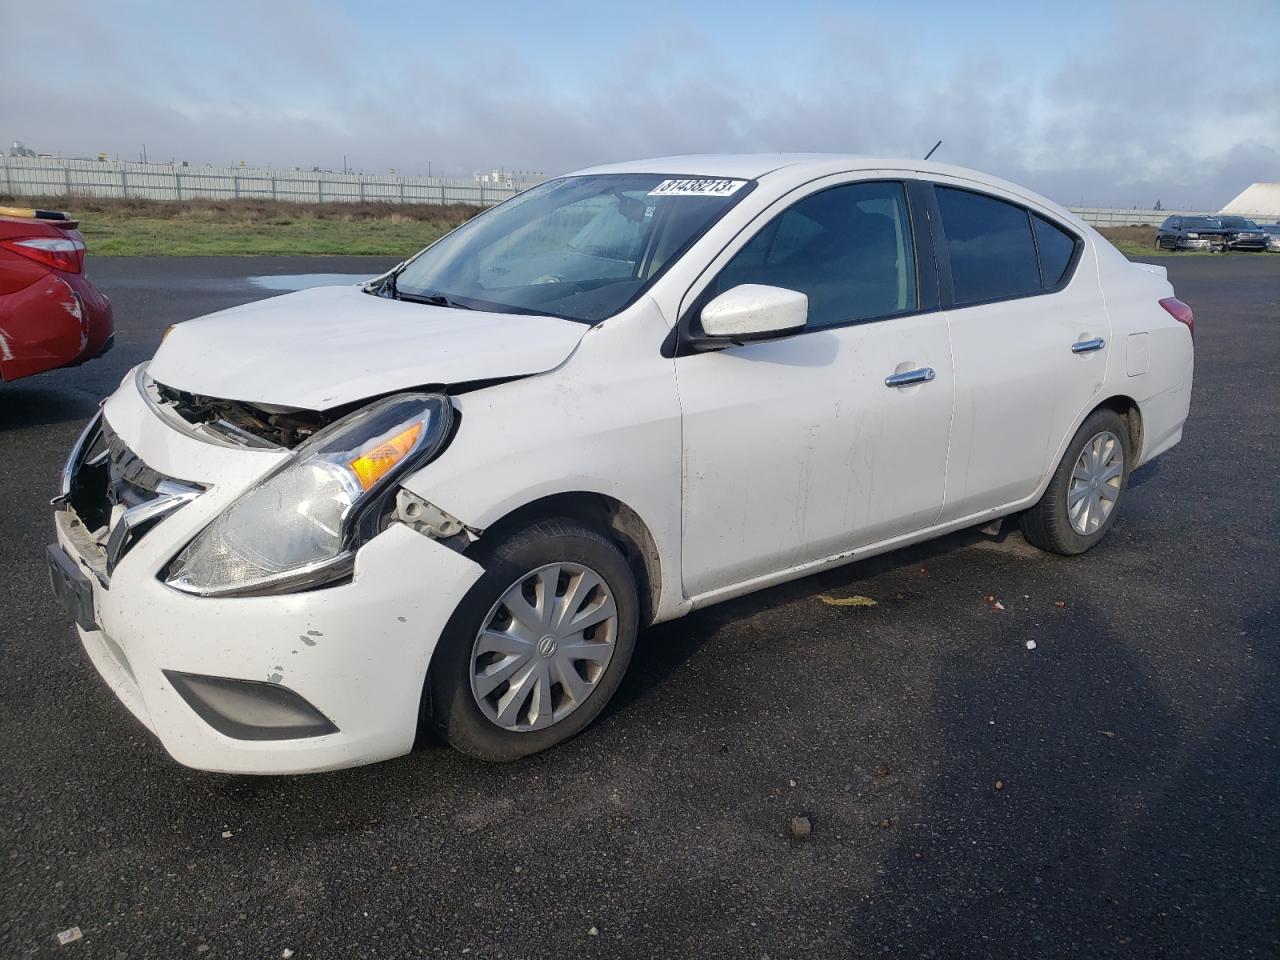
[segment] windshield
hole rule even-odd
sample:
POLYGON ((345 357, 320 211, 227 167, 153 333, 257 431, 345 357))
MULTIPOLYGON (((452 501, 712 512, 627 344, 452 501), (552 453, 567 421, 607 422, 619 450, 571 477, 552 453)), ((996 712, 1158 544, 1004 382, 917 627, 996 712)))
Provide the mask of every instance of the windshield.
POLYGON ((1204 229, 1221 229, 1222 223, 1215 218, 1205 217, 1183 217, 1182 222, 1182 228, 1191 230, 1204 229))
POLYGON ((1223 226, 1235 229, 1257 229, 1257 225, 1253 221, 1243 217, 1235 216, 1220 217, 1220 220, 1223 226))
POLYGON ((620 174, 562 178, 541 184, 466 223, 418 255, 396 276, 392 293, 384 287, 382 293, 469 309, 558 316, 589 323, 599 322, 630 304, 682 253, 754 185, 750 181, 725 179, 677 179, 658 175, 620 174))

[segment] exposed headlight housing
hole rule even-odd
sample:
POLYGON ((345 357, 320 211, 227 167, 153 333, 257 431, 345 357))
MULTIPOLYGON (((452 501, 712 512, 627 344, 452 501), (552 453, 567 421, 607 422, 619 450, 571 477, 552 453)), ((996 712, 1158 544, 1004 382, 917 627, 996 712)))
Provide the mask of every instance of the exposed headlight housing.
POLYGON ((331 425, 295 449, 292 458, 236 500, 186 546, 169 566, 165 581, 176 589, 206 597, 288 592, 315 586, 349 574, 355 549, 377 530, 378 508, 395 478, 435 457, 451 433, 454 410, 447 397, 437 394, 402 394, 380 400, 331 425))
POLYGON ((1199 239, 1199 234, 1195 232, 1188 232, 1186 236, 1190 239, 1199 239))

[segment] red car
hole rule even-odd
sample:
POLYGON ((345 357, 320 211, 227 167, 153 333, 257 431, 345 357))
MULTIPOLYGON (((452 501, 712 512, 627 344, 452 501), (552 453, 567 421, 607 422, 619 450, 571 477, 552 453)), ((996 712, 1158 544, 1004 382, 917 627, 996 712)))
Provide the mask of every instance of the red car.
POLYGON ((104 354, 113 344, 113 322, 111 304, 83 275, 85 244, 77 222, 64 213, 0 206, 0 380, 7 382, 55 368, 79 364, 104 354))

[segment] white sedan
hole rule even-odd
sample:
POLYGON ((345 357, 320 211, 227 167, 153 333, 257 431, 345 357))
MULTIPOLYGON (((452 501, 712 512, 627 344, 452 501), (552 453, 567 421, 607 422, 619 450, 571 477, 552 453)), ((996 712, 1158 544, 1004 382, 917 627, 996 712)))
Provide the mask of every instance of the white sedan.
POLYGON ((553 746, 587 727, 618 688, 641 627, 796 577, 1014 514, 1028 542, 1062 555, 1088 551, 1114 523, 1131 471, 1180 441, 1193 383, 1192 315, 1158 267, 1132 263, 1067 210, 1022 188, 968 170, 926 162, 829 155, 684 156, 601 167, 546 182, 480 215, 387 274, 360 286, 315 289, 228 310, 176 326, 150 363, 132 370, 72 451, 55 511, 57 542, 47 550, 52 581, 95 665, 122 701, 180 763, 209 770, 276 774, 346 767, 406 754, 425 728, 476 758, 510 760, 553 746))

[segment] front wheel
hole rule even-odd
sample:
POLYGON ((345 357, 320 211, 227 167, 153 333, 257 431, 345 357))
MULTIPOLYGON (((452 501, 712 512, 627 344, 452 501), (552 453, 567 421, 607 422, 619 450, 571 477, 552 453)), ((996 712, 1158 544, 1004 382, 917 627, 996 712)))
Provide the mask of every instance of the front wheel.
POLYGON ((441 637, 427 678, 433 722, 444 739, 459 751, 484 760, 509 761, 553 747, 583 730, 600 713, 618 687, 633 652, 638 625, 637 587, 630 567, 618 548, 601 534, 573 519, 539 521, 501 540, 480 558, 485 571, 458 607, 441 637))
POLYGON ((1127 485, 1132 460, 1131 443, 1126 420, 1113 410, 1100 408, 1086 418, 1069 445, 1040 501, 1022 516, 1021 525, 1025 539, 1039 548, 1064 555, 1080 554, 1093 547, 1105 534, 1115 520, 1116 510, 1127 485))

